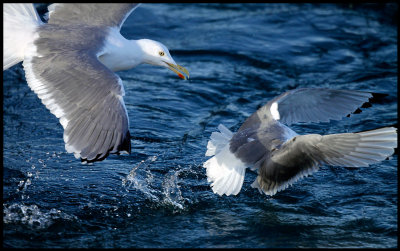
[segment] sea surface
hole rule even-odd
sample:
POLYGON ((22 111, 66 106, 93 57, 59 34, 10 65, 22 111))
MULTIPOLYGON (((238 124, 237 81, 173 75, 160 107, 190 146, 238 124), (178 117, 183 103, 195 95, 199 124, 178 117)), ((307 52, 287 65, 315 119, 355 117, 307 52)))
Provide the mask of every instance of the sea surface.
MULTIPOLYGON (((242 190, 237 196, 218 196, 212 192, 201 164, 207 160, 205 153, 209 137, 221 123, 235 132, 248 116, 269 100, 287 90, 303 87, 319 87, 368 91, 389 95, 372 102, 372 106, 339 121, 316 124, 296 124, 292 128, 300 134, 316 133, 325 134, 363 131, 397 124, 398 114, 397 105, 397 45, 398 5, 394 3, 380 4, 183 4, 141 4, 126 21, 121 32, 128 39, 148 38, 162 42, 168 47, 176 62, 190 70, 190 79, 186 82, 167 69, 146 64, 119 73, 127 93, 124 99, 129 116, 132 148, 131 155, 110 156, 104 161, 89 165, 81 163, 64 149, 62 126, 27 86, 21 63, 3 73, 3 247, 26 248, 128 248, 349 248, 395 248, 398 244, 398 157, 397 152, 388 160, 363 168, 322 166, 319 171, 271 197, 250 187, 257 174, 247 171, 242 190)), ((46 6, 37 5, 42 16, 46 6)))

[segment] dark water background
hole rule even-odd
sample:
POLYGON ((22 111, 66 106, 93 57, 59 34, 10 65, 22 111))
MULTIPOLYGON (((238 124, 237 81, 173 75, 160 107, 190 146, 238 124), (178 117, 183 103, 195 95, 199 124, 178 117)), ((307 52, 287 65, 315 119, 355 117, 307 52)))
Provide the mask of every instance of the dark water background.
POLYGON ((326 134, 366 130, 397 124, 397 22, 398 4, 356 4, 142 4, 127 20, 121 32, 125 37, 133 39, 148 38, 163 42, 170 50, 176 62, 188 68, 191 74, 189 81, 183 81, 167 69, 144 65, 119 74, 124 83, 126 93, 125 102, 130 118, 133 152, 128 156, 110 156, 106 161, 84 166, 64 149, 62 126, 28 87, 20 64, 3 73, 3 247, 248 247, 397 247, 397 157, 397 153, 390 159, 366 168, 352 168, 324 166, 317 172, 272 197, 262 195, 249 186, 257 175, 247 172, 242 190, 237 196, 221 197, 212 193, 202 166, 209 136, 220 123, 235 131, 247 117, 272 98, 289 89, 300 87, 327 87, 389 93, 387 97, 360 113, 339 121, 317 124, 295 125, 294 130, 301 134, 314 133, 326 134))

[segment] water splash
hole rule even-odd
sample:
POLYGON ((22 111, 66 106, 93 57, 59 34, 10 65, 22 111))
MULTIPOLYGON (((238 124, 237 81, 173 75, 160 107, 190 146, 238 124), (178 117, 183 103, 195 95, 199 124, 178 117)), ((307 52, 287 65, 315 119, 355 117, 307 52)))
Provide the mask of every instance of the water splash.
POLYGON ((176 171, 171 171, 171 174, 167 175, 163 181, 162 186, 163 191, 162 193, 164 197, 162 202, 163 204, 168 206, 172 206, 172 210, 174 214, 175 213, 183 211, 186 209, 185 205, 189 200, 183 197, 180 188, 178 177, 182 170, 181 168, 180 170, 176 171))
POLYGON ((136 166, 132 169, 126 177, 122 179, 122 185, 128 192, 130 188, 141 191, 146 197, 152 201, 159 202, 159 198, 156 195, 157 191, 151 188, 150 185, 154 180, 154 176, 153 175, 148 168, 151 164, 157 160, 158 156, 152 156, 144 160, 143 160, 136 166), (145 178, 138 177, 137 169, 142 166, 141 170, 145 171, 145 178))
POLYGON ((9 206, 3 204, 3 222, 6 224, 19 224, 26 225, 34 229, 43 229, 47 228, 52 225, 56 221, 61 220, 65 220, 70 221, 77 220, 77 217, 73 215, 72 216, 54 208, 51 209, 47 212, 40 210, 38 206, 34 204, 32 205, 25 205, 21 203, 16 203, 9 206))
MULTIPOLYGON (((33 180, 39 178, 40 170, 47 167, 46 162, 46 160, 38 159, 37 158, 37 162, 40 164, 38 165, 36 164, 33 157, 32 156, 28 159, 26 159, 26 162, 30 164, 30 169, 26 170, 26 176, 25 174, 26 179, 19 180, 18 187, 16 190, 16 193, 20 193, 22 199, 25 199, 25 195, 24 195, 28 188, 32 183, 33 180)), ((26 197, 29 198, 29 196, 26 197)))
POLYGON ((177 179, 177 175, 179 171, 174 173, 173 173, 165 178, 162 185, 163 189, 163 195, 165 196, 163 202, 172 204, 173 205, 181 209, 183 209, 183 205, 178 202, 182 199, 183 199, 181 194, 180 187, 178 184, 177 179))
POLYGON ((173 213, 183 212, 188 208, 184 206, 191 200, 183 197, 180 188, 178 176, 183 171, 179 165, 177 170, 172 170, 164 176, 162 180, 155 178, 159 176, 153 175, 149 167, 154 162, 158 159, 158 156, 152 156, 144 160, 143 160, 136 166, 132 169, 126 177, 122 179, 122 185, 129 193, 129 189, 133 189, 142 192, 152 203, 153 201, 152 207, 157 208, 164 208, 171 209, 173 213))

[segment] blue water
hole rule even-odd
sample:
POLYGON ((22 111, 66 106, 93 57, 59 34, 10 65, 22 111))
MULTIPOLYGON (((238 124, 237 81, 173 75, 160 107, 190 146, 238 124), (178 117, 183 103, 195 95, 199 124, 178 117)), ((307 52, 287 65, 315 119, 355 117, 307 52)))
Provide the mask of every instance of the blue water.
POLYGON ((300 134, 315 133, 323 134, 360 131, 397 124, 397 23, 398 4, 357 4, 142 4, 127 20, 121 32, 127 39, 149 38, 163 42, 168 47, 176 62, 190 70, 190 81, 183 81, 167 69, 144 65, 119 74, 125 86, 125 103, 129 114, 132 149, 132 155, 113 156, 92 165, 83 165, 64 149, 62 126, 28 87, 20 64, 3 73, 3 247, 65 247, 69 248, 182 247, 268 247, 359 247, 378 248, 397 247, 397 174, 398 152, 390 159, 366 168, 354 168, 322 166, 319 171, 272 197, 263 195, 249 186, 257 175, 247 172, 242 190, 237 196, 221 197, 211 192, 202 165, 209 135, 222 123, 234 131, 259 107, 286 90, 301 87, 322 87, 360 90, 390 94, 361 113, 330 123, 296 125, 292 128, 300 134))

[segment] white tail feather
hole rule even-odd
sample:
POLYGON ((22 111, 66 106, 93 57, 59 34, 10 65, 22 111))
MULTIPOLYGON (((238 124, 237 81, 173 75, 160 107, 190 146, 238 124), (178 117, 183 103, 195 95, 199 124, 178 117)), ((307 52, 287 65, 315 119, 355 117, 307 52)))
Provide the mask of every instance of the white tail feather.
POLYGON ((4 3, 3 8, 3 71, 16 64, 24 60, 25 50, 28 44, 34 42, 36 28, 42 23, 33 5, 34 4, 16 4, 4 3))
POLYGON ((239 193, 243 184, 246 166, 243 162, 230 152, 229 146, 229 142, 232 137, 233 133, 223 125, 218 126, 220 132, 213 132, 208 143, 207 148, 206 156, 215 156, 211 158, 203 164, 203 167, 207 169, 207 177, 208 182, 212 182, 211 186, 214 193, 221 195, 225 194, 228 195, 235 195, 239 193))
POLYGON ((227 128, 224 125, 220 124, 217 128, 221 131, 219 132, 213 132, 211 135, 207 145, 207 151, 205 155, 208 156, 212 156, 217 154, 225 145, 229 143, 229 142, 232 137, 233 133, 227 128))

